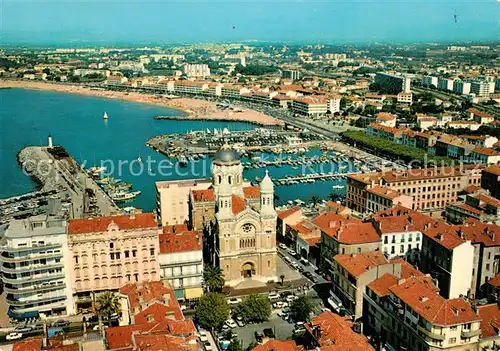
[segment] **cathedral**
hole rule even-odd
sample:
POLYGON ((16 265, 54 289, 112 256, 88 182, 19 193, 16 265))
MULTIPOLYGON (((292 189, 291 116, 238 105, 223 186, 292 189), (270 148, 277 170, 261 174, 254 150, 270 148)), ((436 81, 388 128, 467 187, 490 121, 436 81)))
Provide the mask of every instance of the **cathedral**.
POLYGON ((274 205, 274 185, 267 172, 259 186, 252 186, 243 180, 243 169, 238 152, 226 145, 216 152, 212 165, 212 185, 209 189, 201 190, 192 190, 190 194, 190 224, 195 230, 204 229, 206 236, 206 249, 209 254, 209 260, 220 266, 224 273, 226 285, 235 286, 244 281, 250 279, 265 283, 271 280, 277 281, 276 270, 276 225, 277 217, 274 205))

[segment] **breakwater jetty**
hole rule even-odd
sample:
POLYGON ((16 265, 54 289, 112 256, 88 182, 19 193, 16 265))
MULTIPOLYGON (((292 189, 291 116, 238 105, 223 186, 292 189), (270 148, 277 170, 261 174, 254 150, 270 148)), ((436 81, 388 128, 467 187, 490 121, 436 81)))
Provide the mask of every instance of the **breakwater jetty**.
POLYGON ((120 210, 112 200, 71 156, 70 156, 62 146, 48 147, 29 146, 21 150, 18 155, 18 160, 24 171, 39 182, 41 186, 41 191, 48 192, 56 192, 72 204, 71 217, 76 218, 82 218, 94 216, 108 216, 114 214, 120 213, 120 210))

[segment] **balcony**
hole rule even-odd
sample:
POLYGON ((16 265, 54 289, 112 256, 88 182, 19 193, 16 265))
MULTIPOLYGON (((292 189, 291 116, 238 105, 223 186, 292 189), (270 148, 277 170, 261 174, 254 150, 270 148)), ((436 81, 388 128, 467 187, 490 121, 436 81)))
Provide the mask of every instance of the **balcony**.
POLYGON ((61 252, 56 253, 36 254, 30 254, 22 256, 12 257, 11 257, 5 252, 3 252, 0 256, 0 262, 11 263, 30 261, 38 259, 43 259, 56 258, 61 257, 62 259, 63 253, 61 252))
POLYGON ((20 267, 11 268, 4 265, 1 266, 1 271, 4 273, 11 273, 13 274, 27 272, 41 270, 53 269, 62 268, 64 267, 64 264, 60 262, 55 262, 53 263, 49 263, 42 265, 41 264, 37 265, 32 265, 20 267))
POLYGON ((14 294, 27 293, 35 291, 40 292, 44 291, 48 291, 62 289, 66 287, 65 283, 61 281, 60 284, 42 285, 33 285, 26 287, 21 287, 17 288, 7 285, 4 286, 4 290, 8 293, 14 294))
POLYGON ((30 246, 26 246, 14 248, 9 246, 1 246, 0 249, 5 252, 10 253, 17 253, 26 251, 43 250, 59 248, 63 247, 61 243, 48 243, 46 244, 33 244, 30 246))
POLYGON ((8 305, 13 306, 20 307, 28 305, 39 304, 43 302, 56 302, 61 301, 66 299, 66 296, 53 296, 41 297, 34 299, 20 300, 14 299, 11 295, 7 295, 6 297, 6 301, 8 305))
POLYGON ((434 333, 423 327, 419 325, 418 324, 417 328, 419 332, 432 339, 438 340, 442 341, 445 340, 445 335, 437 334, 434 333))
POLYGON ((474 330, 462 330, 461 333, 461 337, 464 338, 470 338, 478 336, 482 335, 481 334, 481 329, 478 329, 474 330))
POLYGON ((65 277, 66 276, 62 273, 57 273, 59 274, 51 274, 40 276, 34 276, 20 277, 14 278, 2 277, 3 282, 6 284, 16 284, 29 283, 33 283, 37 281, 53 280, 57 279, 61 279, 65 277))

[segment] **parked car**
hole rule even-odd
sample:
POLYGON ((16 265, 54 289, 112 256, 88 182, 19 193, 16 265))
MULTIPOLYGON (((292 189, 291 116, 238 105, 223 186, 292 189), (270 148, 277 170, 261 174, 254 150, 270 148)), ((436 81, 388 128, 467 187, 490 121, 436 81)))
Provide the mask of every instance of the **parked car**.
POLYGON ((213 349, 211 343, 209 341, 205 341, 207 342, 204 342, 204 346, 206 351, 212 351, 213 349))
POLYGON ((204 342, 208 341, 208 337, 206 332, 204 331, 200 331, 199 333, 199 337, 200 341, 204 342))
POLYGON ((281 296, 276 293, 270 293, 268 296, 269 299, 271 300, 275 300, 281 298, 279 297, 281 296))
POLYGON ((295 335, 304 333, 306 329, 305 330, 305 326, 304 322, 297 322, 294 327, 293 334, 295 334, 295 335))
POLYGON ((282 298, 286 298, 288 296, 293 294, 292 292, 288 291, 284 291, 280 293, 280 297, 282 298))
POLYGON ((54 327, 65 327, 70 325, 70 322, 66 320, 59 320, 55 321, 52 325, 54 327))
POLYGON ((23 334, 19 332, 11 332, 13 333, 9 333, 6 337, 6 340, 9 341, 21 339, 23 336, 23 334))
POLYGON ((278 246, 283 249, 286 250, 287 248, 288 247, 284 244, 282 243, 281 242, 278 246))
POLYGON ((226 321, 226 325, 230 328, 232 329, 237 327, 237 325, 233 319, 229 319, 226 321))
POLYGON ((262 332, 256 331, 255 332, 255 338, 258 343, 261 343, 264 337, 264 334, 262 332))
POLYGON ((271 306, 276 309, 280 309, 283 308, 283 302, 279 301, 276 302, 271 306))
POLYGON ((21 333, 27 333, 32 331, 33 329, 33 327, 25 325, 21 326, 17 326, 14 330, 14 332, 21 333))
POLYGON ((305 266, 306 266, 310 265, 309 261, 303 258, 302 258, 300 262, 305 266))
POLYGON ((242 302, 242 299, 240 298, 232 298, 228 300, 228 304, 231 305, 236 305, 242 302))
POLYGON ((237 316, 239 317, 236 317, 236 322, 239 327, 244 327, 246 325, 241 316, 237 316))
POLYGON ((271 338, 275 338, 275 336, 274 332, 272 328, 265 328, 263 331, 263 333, 266 337, 271 338))
POLYGON ((287 297, 286 300, 288 303, 292 303, 294 300, 298 299, 298 296, 292 295, 291 295, 287 297))

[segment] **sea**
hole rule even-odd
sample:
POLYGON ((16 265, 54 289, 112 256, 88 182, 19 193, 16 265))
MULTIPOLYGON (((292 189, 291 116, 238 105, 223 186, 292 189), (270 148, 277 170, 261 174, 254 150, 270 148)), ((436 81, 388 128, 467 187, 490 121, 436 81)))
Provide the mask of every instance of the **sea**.
MULTIPOLYGON (((257 128, 254 124, 239 122, 202 121, 154 120, 155 116, 181 115, 183 111, 148 104, 56 92, 21 89, 0 89, 0 198, 13 196, 36 190, 37 184, 23 172, 17 161, 17 154, 24 146, 39 145, 47 145, 49 133, 55 145, 63 146, 76 160, 87 168, 96 165, 105 165, 112 176, 133 185, 133 190, 140 190, 141 194, 135 199, 122 205, 140 208, 144 211, 153 211, 156 206, 155 181, 196 178, 205 178, 210 176, 211 159, 207 158, 193 161, 186 167, 180 167, 176 161, 156 152, 145 145, 148 139, 160 134, 179 133, 202 130, 219 131, 226 128, 231 131, 246 130, 257 128), (102 119, 105 111, 110 118, 102 119)), ((332 185, 344 184, 342 180, 338 180, 276 187, 277 203, 284 204, 297 199, 307 200, 313 196, 326 199, 332 191, 332 185)), ((303 166, 297 167, 285 166, 268 168, 270 176, 277 178, 317 171, 329 172, 338 170, 335 164, 315 165, 311 168, 303 166)), ((250 181, 263 177, 265 169, 251 169, 244 171, 244 177, 250 181)), ((321 155, 321 150, 309 150, 304 156, 308 158, 321 155)), ((277 155, 256 154, 264 159, 271 159, 277 155)), ((282 158, 296 158, 298 155, 281 155, 282 158)))

